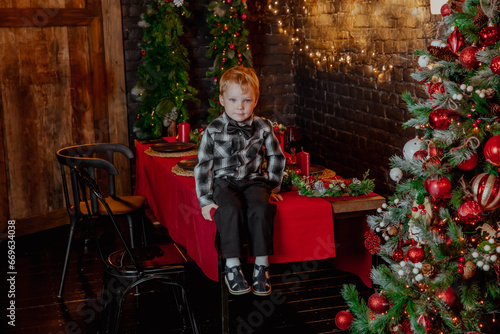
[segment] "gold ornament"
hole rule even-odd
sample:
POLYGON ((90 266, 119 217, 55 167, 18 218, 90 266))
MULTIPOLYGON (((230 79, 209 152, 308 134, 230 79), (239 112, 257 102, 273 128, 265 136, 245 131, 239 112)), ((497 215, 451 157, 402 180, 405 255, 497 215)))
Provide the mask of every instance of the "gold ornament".
POLYGON ((476 269, 476 265, 475 263, 471 261, 468 261, 464 264, 463 273, 462 275, 464 279, 468 279, 475 275, 476 269))
POLYGON ((394 236, 398 234, 398 228, 394 226, 390 226, 387 231, 387 232, 390 236, 394 236))

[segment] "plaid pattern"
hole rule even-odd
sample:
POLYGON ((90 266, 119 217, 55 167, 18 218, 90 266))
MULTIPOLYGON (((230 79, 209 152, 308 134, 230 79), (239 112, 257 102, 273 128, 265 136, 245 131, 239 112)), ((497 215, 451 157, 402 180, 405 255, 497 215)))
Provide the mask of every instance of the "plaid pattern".
POLYGON ((246 123, 253 126, 253 135, 247 140, 241 134, 227 134, 227 125, 231 119, 224 113, 208 125, 201 140, 198 155, 198 163, 194 170, 197 195, 201 207, 214 203, 212 198, 214 178, 232 178, 236 180, 255 180, 259 179, 266 180, 273 192, 278 192, 280 188, 285 164, 285 158, 278 140, 275 136, 270 122, 253 115, 246 123), (267 174, 262 172, 262 166, 264 151, 267 159, 267 174))

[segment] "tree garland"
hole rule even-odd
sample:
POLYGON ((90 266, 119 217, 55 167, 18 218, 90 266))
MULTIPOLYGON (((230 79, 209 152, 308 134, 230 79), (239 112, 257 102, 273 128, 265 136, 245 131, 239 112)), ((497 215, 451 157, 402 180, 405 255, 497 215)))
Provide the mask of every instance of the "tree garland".
POLYGON ((194 96, 198 91, 189 84, 189 59, 186 47, 181 43, 180 38, 184 33, 183 19, 191 16, 186 8, 187 2, 183 0, 153 0, 148 6, 148 11, 142 15, 142 20, 138 24, 144 28, 143 42, 139 44, 143 58, 143 62, 139 67, 137 73, 140 79, 136 86, 132 89, 132 93, 141 104, 136 113, 137 120, 134 125, 134 131, 139 139, 157 138, 162 136, 163 127, 167 127, 174 121, 187 121, 189 117, 186 106, 186 100, 197 101, 194 96))
POLYGON ((230 68, 239 65, 247 67, 252 67, 252 55, 247 43, 248 31, 245 27, 245 21, 248 16, 247 11, 246 0, 219 0, 210 2, 208 9, 212 15, 207 15, 207 21, 209 25, 210 31, 214 38, 206 55, 214 59, 213 70, 206 73, 207 77, 213 77, 214 83, 213 97, 210 101, 209 115, 206 121, 210 122, 221 114, 221 106, 219 100, 219 88, 218 81, 224 72, 230 68))

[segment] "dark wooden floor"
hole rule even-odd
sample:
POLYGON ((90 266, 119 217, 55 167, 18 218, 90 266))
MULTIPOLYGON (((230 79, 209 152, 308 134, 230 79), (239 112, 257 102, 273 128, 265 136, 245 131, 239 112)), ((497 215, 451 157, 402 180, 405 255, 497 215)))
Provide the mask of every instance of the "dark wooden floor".
MULTIPOLYGON (((68 232, 68 225, 16 238, 15 298, 6 298, 13 285, 5 284, 9 277, 3 269, 0 286, 2 296, 0 305, 2 317, 1 333, 34 333, 53 334, 76 333, 96 333, 98 326, 98 311, 103 267, 93 241, 84 244, 81 237, 72 255, 63 301, 56 299, 68 232), (8 325, 9 318, 3 315, 10 300, 15 300, 15 327, 8 325), (78 272, 78 246, 83 249, 81 266, 84 271, 78 272)), ((335 325, 334 318, 337 312, 346 308, 340 292, 343 283, 357 284, 363 296, 368 297, 372 292, 356 276, 332 269, 328 260, 303 263, 276 264, 271 266, 273 294, 269 297, 256 297, 251 294, 231 298, 230 305, 231 333, 341 333, 335 325)), ((154 333, 181 332, 182 324, 177 312, 173 309, 171 295, 159 289, 149 293, 142 293, 138 299, 132 295, 128 299, 121 327, 122 333, 154 333)), ((195 265, 188 275, 188 296, 196 317, 201 333, 220 333, 220 291, 219 284, 206 278, 195 265)), ((158 242, 170 240, 168 234, 162 226, 150 226, 149 239, 158 242)), ((2 257, 7 258, 7 244, 3 241, 0 245, 2 257)))

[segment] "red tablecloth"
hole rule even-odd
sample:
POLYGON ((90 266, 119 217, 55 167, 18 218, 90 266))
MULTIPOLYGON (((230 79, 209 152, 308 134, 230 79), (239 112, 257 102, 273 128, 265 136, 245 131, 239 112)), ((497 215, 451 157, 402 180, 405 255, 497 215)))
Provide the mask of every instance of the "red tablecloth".
MULTIPOLYGON (((150 206, 162 225, 166 227, 174 241, 184 246, 190 256, 210 279, 218 280, 218 268, 217 255, 214 242, 216 231, 215 223, 204 219, 196 197, 194 177, 187 177, 175 175, 171 170, 180 160, 195 157, 191 156, 175 158, 153 157, 143 153, 150 146, 136 143, 136 182, 135 193, 146 196, 150 206)), ((278 207, 277 215, 275 220, 274 241, 274 255, 269 258, 271 263, 293 262, 326 259, 335 256, 335 246, 332 208, 330 203, 320 198, 311 198, 299 195, 294 191, 282 193, 284 200, 276 203, 278 207)))

